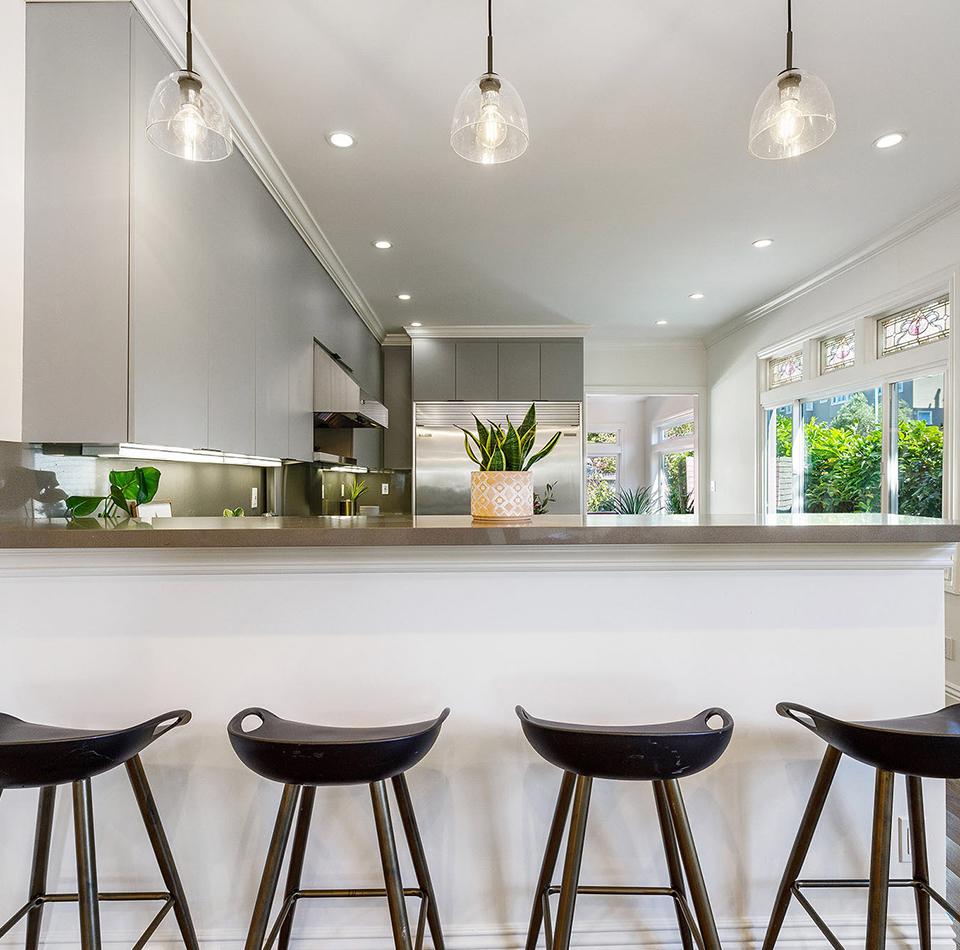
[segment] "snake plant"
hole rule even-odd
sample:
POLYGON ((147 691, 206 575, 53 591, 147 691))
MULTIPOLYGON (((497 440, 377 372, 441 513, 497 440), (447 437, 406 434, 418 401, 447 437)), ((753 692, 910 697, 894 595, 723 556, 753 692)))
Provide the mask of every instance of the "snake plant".
POLYGON ((466 454, 483 471, 526 471, 549 454, 555 447, 561 435, 558 430, 539 451, 532 454, 537 434, 536 407, 532 403, 519 428, 514 427, 508 416, 506 420, 506 429, 488 419, 485 426, 475 414, 477 433, 458 426, 463 432, 466 454))

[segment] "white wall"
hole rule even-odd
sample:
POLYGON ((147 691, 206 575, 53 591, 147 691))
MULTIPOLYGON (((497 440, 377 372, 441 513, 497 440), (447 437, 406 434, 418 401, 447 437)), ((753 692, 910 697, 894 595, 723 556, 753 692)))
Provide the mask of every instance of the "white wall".
POLYGON ((709 476, 717 488, 711 495, 712 514, 746 513, 755 511, 755 481, 757 469, 757 423, 758 387, 756 363, 758 351, 804 333, 804 329, 845 314, 917 284, 953 266, 960 260, 960 210, 939 220, 905 240, 769 314, 707 347, 709 476))
POLYGON ((3 81, 0 85, 0 113, 3 117, 4 129, 0 139, 0 441, 20 441, 22 425, 23 258, 24 240, 24 133, 25 109, 25 0, 5 0, 0 6, 0 59, 3 63, 3 81))
POLYGON ((585 389, 587 393, 594 391, 615 391, 618 386, 627 392, 632 388, 660 388, 665 392, 672 392, 686 388, 692 390, 705 386, 707 381, 706 354, 702 344, 669 343, 654 345, 626 342, 592 341, 588 339, 585 344, 585 389))
POLYGON ((621 442, 620 483, 621 487, 633 489, 648 484, 649 431, 646 421, 646 399, 642 396, 600 396, 587 396, 586 407, 586 431, 594 431, 617 428, 621 430, 621 442))

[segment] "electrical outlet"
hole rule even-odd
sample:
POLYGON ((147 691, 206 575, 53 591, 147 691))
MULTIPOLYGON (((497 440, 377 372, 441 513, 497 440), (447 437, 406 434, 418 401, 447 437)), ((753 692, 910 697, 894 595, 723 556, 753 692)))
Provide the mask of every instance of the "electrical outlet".
POLYGON ((385 483, 381 483, 381 495, 385 496, 389 495, 389 483, 383 482, 385 483))
POLYGON ((710 483, 710 491, 712 492, 716 492, 717 486, 717 484, 715 480, 711 480, 710 483))
POLYGON ((897 821, 898 835, 898 858, 901 863, 908 863, 912 862, 911 842, 910 831, 910 823, 907 818, 900 816, 897 821))
POLYGON ((250 504, 251 509, 258 509, 258 488, 255 486, 251 487, 250 504))
POLYGON ((945 659, 952 661, 955 659, 955 642, 953 637, 945 637, 945 659))

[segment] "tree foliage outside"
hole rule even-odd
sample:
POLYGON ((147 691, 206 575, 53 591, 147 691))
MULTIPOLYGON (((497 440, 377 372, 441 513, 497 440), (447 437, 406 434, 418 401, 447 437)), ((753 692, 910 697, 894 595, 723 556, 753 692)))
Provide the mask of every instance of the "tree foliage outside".
MULTIPOLYGON (((812 418, 803 427, 807 455, 804 483, 804 511, 810 513, 880 512, 881 507, 882 463, 882 429, 875 412, 862 393, 856 393, 844 406, 829 425, 812 418)), ((901 405, 898 416, 898 456, 899 480, 898 509, 900 514, 930 517, 942 517, 943 432, 939 427, 911 418, 910 406, 901 405)), ((790 457, 792 453, 792 417, 781 414, 776 423, 777 457, 790 457)))
POLYGON ((687 459, 693 455, 692 451, 669 453, 664 458, 664 474, 666 482, 666 508, 669 514, 690 514, 694 511, 692 490, 687 484, 687 459))
POLYGON ((603 512, 612 510, 612 503, 616 493, 617 456, 592 456, 587 458, 586 486, 587 504, 587 512, 603 512))

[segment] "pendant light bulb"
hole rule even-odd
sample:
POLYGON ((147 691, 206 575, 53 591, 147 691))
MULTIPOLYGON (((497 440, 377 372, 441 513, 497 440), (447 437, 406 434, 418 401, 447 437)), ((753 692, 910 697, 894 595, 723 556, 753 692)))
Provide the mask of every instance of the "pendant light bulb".
POLYGON ((186 69, 172 72, 157 84, 147 110, 146 133, 151 143, 171 155, 190 161, 209 162, 223 160, 231 154, 233 147, 232 129, 219 99, 204 86, 200 76, 193 70, 191 1, 187 0, 186 69))
POLYGON ((775 160, 799 156, 816 148, 828 141, 836 130, 836 111, 831 95, 824 82, 817 76, 793 67, 792 0, 787 0, 787 16, 788 22, 786 68, 765 88, 756 105, 751 119, 748 146, 749 150, 755 157, 775 160))
POLYGON ((487 71, 466 86, 456 106, 451 129, 451 146, 462 158, 475 163, 488 165, 508 162, 522 155, 529 143, 529 134, 525 109, 517 91, 508 81, 493 71, 492 0, 488 1, 487 71))

